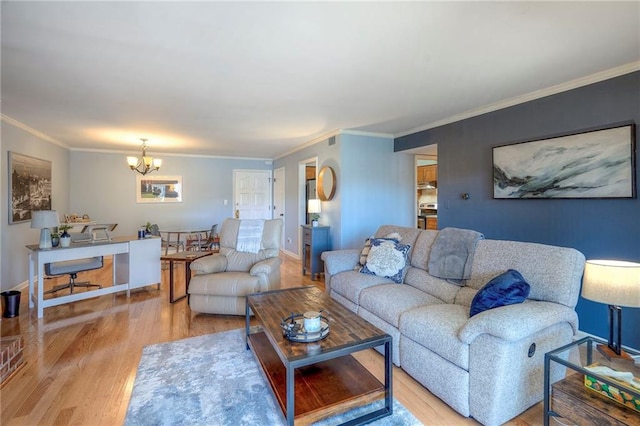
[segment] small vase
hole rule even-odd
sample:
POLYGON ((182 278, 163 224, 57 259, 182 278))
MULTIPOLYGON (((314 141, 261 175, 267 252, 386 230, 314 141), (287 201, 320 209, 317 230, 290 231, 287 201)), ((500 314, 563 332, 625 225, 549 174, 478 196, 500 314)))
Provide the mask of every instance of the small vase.
POLYGON ((52 247, 58 247, 58 246, 60 243, 60 237, 58 236, 52 236, 51 239, 52 243, 52 247))
POLYGON ((71 242, 71 237, 66 230, 60 235, 60 246, 63 247, 69 247, 71 242))
POLYGON ((319 224, 318 220, 314 220, 313 222, 312 220, 312 225, 313 227, 317 227, 319 224))

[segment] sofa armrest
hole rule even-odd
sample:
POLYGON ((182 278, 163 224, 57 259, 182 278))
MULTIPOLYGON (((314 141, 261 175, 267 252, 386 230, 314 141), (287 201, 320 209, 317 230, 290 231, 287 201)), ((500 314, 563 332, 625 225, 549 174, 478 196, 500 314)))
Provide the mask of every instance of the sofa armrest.
POLYGON ((196 273, 196 275, 200 275, 213 273, 224 272, 227 267, 227 257, 219 254, 213 254, 213 255, 202 257, 194 261, 190 265, 190 269, 196 273))
POLYGON ((521 304, 510 305, 484 311, 472 317, 468 321, 459 331, 458 338, 464 343, 469 344, 478 336, 482 334, 488 334, 507 341, 518 341, 557 323, 566 322, 572 326, 574 333, 578 330, 578 316, 574 310, 563 305, 551 302, 535 301, 528 301, 521 304))
POLYGON ((269 258, 256 263, 251 268, 249 272, 251 276, 256 276, 262 274, 269 275, 275 270, 279 268, 282 261, 278 256, 273 258, 269 258))
POLYGON ((328 274, 333 275, 343 271, 352 270, 358 264, 360 255, 360 250, 350 249, 344 249, 342 250, 326 251, 321 254, 321 258, 324 262, 325 270, 328 274))

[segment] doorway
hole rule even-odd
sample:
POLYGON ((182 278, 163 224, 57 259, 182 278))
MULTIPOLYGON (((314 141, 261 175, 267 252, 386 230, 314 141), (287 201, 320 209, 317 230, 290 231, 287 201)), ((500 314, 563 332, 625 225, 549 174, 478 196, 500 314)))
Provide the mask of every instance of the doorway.
MULTIPOLYGON (((303 225, 310 223, 308 211, 308 199, 317 198, 316 187, 318 163, 318 157, 313 157, 299 162, 299 171, 298 175, 299 179, 299 194, 298 192, 299 207, 298 224, 303 225)), ((301 228, 299 227, 298 241, 301 241, 301 228)))
POLYGON ((416 173, 416 199, 415 204, 417 212, 417 227, 423 229, 430 229, 434 230, 438 229, 438 220, 437 216, 438 208, 438 167, 437 144, 424 147, 415 155, 416 173))

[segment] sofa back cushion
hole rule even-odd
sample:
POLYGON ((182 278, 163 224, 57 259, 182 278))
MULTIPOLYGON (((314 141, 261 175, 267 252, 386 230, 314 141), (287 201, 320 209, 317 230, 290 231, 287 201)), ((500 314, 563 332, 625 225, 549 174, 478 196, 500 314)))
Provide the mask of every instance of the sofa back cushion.
POLYGON ((389 225, 382 225, 377 231, 375 235, 376 238, 386 238, 389 234, 396 233, 400 234, 400 238, 398 239, 399 243, 411 246, 407 258, 410 259, 412 255, 417 238, 420 233, 420 229, 416 228, 412 228, 399 226, 389 225))
POLYGON ((460 286, 452 284, 443 279, 431 275, 426 271, 420 268, 414 267, 409 267, 404 279, 404 283, 418 289, 439 299, 445 303, 453 304, 460 289, 460 286))
POLYGON ((427 271, 430 250, 438 234, 438 231, 432 230, 423 230, 415 228, 385 225, 378 230, 376 235, 387 235, 392 232, 398 232, 402 238, 400 242, 403 244, 410 244, 411 248, 409 252, 409 267, 404 279, 404 283, 412 286, 441 300, 446 303, 453 303, 456 295, 460 287, 450 283, 445 280, 429 275, 427 271))
POLYGON ((473 261, 472 276, 460 290, 456 296, 455 303, 470 306, 476 292, 492 279, 510 269, 514 269, 520 272, 530 287, 529 299, 559 303, 574 309, 577 303, 585 261, 584 255, 575 249, 534 243, 502 240, 482 240, 478 243, 473 261))

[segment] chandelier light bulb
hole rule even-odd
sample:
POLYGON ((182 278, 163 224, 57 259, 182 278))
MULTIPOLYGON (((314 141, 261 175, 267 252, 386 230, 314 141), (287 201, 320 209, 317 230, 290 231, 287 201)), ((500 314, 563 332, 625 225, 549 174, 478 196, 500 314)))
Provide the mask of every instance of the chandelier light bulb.
POLYGON ((127 157, 127 162, 131 170, 135 171, 143 175, 159 170, 162 163, 161 159, 154 158, 151 156, 146 155, 146 151, 147 147, 146 143, 147 139, 141 137, 142 145, 142 154, 141 158, 130 156, 127 157))

